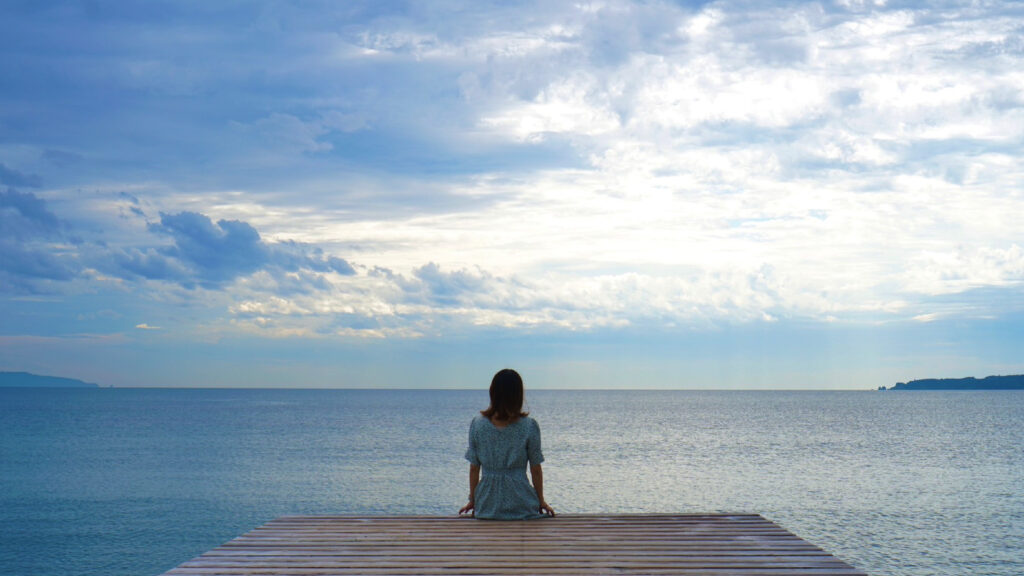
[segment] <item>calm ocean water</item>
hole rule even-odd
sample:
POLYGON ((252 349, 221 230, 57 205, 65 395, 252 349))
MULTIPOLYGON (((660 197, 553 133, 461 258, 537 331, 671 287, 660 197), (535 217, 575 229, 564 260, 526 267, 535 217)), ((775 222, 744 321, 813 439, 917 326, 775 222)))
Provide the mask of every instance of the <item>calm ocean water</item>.
MULTIPOLYGON (((218 390, 160 389, 0 390, 0 573, 12 575, 157 575, 276 516, 299 513, 454 514, 466 499, 466 465, 462 458, 468 424, 475 411, 487 406, 486 391, 218 390)), ((873 575, 1024 575, 1024 392, 893 392, 527 391, 528 405, 543 430, 546 498, 560 512, 757 512, 873 575)))

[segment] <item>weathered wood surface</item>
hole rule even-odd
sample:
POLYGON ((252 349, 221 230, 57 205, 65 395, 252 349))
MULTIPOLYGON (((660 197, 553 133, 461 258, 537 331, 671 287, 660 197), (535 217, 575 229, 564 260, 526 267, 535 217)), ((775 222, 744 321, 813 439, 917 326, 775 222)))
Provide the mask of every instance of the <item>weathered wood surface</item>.
POLYGON ((361 517, 351 516, 297 516, 278 518, 166 573, 165 576, 260 575, 515 575, 673 574, 787 576, 852 576, 865 574, 760 516, 741 514, 642 515, 561 515, 555 518, 521 522, 480 521, 468 518, 420 516, 361 517))

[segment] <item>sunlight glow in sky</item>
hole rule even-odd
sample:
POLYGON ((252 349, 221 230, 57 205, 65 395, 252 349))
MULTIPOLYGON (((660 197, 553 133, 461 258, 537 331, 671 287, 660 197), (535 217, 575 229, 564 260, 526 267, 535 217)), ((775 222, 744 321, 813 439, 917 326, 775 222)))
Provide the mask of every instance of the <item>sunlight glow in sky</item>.
POLYGON ((426 2, 95 2, 4 2, 0 13, 0 370, 24 370, 120 385, 469 387, 484 385, 497 368, 515 365, 532 385, 546 387, 869 388, 919 377, 1024 373, 1024 153, 1024 5, 1012 2, 426 2))

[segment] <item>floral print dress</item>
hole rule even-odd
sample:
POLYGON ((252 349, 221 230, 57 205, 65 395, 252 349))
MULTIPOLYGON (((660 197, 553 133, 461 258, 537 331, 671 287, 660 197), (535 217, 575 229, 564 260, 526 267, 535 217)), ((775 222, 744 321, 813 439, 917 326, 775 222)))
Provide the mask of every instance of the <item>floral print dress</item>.
POLYGON ((527 477, 527 465, 540 465, 543 459, 539 424, 532 418, 524 416, 502 428, 497 427, 488 419, 482 416, 476 416, 470 425, 468 446, 465 457, 470 463, 481 467, 481 477, 474 494, 475 516, 480 519, 513 520, 535 519, 544 517, 539 510, 539 500, 536 492, 527 477))

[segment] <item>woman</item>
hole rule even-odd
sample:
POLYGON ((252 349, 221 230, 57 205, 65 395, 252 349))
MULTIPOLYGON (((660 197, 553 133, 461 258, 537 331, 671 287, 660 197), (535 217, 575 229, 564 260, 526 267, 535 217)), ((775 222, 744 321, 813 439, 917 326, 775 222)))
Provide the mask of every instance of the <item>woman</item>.
POLYGON ((470 513, 481 519, 514 520, 542 518, 546 515, 554 516, 554 511, 545 501, 543 495, 542 454, 539 424, 522 411, 524 393, 522 379, 516 371, 504 368, 493 377, 490 388, 490 406, 472 421, 469 432, 469 445, 464 457, 470 462, 469 477, 470 489, 469 502, 459 511, 460 515, 470 513), (525 475, 528 462, 533 486, 525 475))

